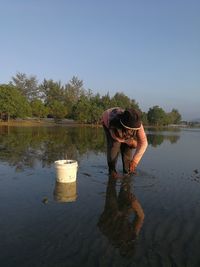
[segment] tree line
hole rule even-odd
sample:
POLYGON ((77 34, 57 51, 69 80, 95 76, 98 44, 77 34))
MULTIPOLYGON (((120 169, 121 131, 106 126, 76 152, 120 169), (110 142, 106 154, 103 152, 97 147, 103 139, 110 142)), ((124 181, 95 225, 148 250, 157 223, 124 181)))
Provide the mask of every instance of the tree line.
POLYGON ((42 83, 38 83, 36 76, 28 76, 24 73, 17 73, 8 84, 0 84, 0 119, 9 119, 33 117, 40 119, 48 117, 49 118, 53 118, 57 121, 65 118, 74 120, 81 123, 99 124, 103 111, 109 108, 119 106, 123 108, 129 107, 138 109, 141 112, 144 125, 151 125, 160 126, 172 124, 178 124, 181 120, 181 115, 177 109, 172 109, 171 112, 166 112, 158 105, 149 108, 148 112, 143 112, 140 108, 135 99, 131 99, 122 92, 117 92, 112 98, 108 93, 102 96, 98 93, 94 94, 91 89, 84 89, 82 80, 75 76, 66 84, 62 85, 60 81, 58 82, 51 79, 44 79, 42 83))

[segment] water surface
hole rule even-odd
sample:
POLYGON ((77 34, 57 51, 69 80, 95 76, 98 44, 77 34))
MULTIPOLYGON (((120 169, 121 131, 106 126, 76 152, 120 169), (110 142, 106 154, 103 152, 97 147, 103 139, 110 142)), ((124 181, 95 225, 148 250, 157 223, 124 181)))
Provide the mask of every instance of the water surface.
MULTIPOLYGON (((199 222, 200 218, 200 166, 199 162, 200 146, 200 129, 155 130, 151 129, 147 131, 149 146, 137 170, 137 174, 126 179, 115 181, 109 179, 106 163, 105 140, 102 128, 52 127, 44 128, 0 127, 0 134, 0 238, 0 266, 5 267, 38 267, 43 266, 47 267, 110 266, 116 267, 127 266, 178 266, 182 267, 200 266, 200 258, 199 254, 200 242, 199 222), (61 186, 56 181, 55 176, 54 160, 67 158, 77 160, 79 165, 76 183, 61 186)), ((117 167, 120 173, 122 169, 121 159, 119 158, 117 167)))

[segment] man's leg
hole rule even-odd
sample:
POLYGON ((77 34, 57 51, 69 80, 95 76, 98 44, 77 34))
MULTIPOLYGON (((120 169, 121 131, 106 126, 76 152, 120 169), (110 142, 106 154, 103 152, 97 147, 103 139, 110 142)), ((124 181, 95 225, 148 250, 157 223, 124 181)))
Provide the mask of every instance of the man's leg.
POLYGON ((113 172, 117 173, 116 168, 117 161, 120 150, 120 148, 121 144, 113 139, 110 134, 109 130, 104 126, 104 130, 106 135, 107 143, 107 162, 109 170, 109 174, 112 174, 113 172))
POLYGON ((121 152, 123 167, 123 172, 126 173, 124 174, 129 173, 129 171, 130 163, 132 159, 133 149, 126 144, 122 144, 121 147, 121 152))

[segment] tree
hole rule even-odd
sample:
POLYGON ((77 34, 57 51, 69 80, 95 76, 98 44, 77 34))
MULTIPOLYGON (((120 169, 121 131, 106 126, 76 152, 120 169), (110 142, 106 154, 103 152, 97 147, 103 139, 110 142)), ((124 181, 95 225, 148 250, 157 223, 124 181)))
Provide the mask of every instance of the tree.
POLYGON ((182 119, 180 114, 177 109, 172 109, 172 111, 168 114, 170 118, 170 123, 175 124, 176 124, 180 123, 181 119, 182 119))
MULTIPOLYGON (((78 79, 78 77, 74 76, 73 76, 71 80, 65 85, 64 92, 64 102, 68 109, 68 113, 69 117, 74 118, 74 116, 73 111, 75 106, 78 102, 82 96, 86 96, 86 95, 85 91, 83 87, 83 81, 78 79)), ((91 93, 90 91, 89 93, 91 93)))
POLYGON ((74 119, 79 121, 85 123, 89 122, 91 117, 90 108, 91 106, 89 101, 87 97, 86 96, 82 96, 78 101, 76 105, 75 105, 73 109, 74 119))
POLYGON ((55 120, 58 120, 64 118, 67 114, 67 110, 65 106, 59 101, 57 100, 53 100, 49 106, 49 110, 51 115, 53 116, 55 120))
POLYGON ((120 94, 119 92, 115 94, 111 100, 112 106, 118 106, 125 109, 126 108, 134 108, 139 109, 139 107, 137 103, 132 98, 132 100, 122 92, 120 94))
POLYGON ((44 117, 48 114, 48 110, 40 99, 36 99, 31 102, 32 115, 37 117, 40 118, 44 117))
POLYGON ((166 123, 167 116, 166 115, 165 111, 160 107, 156 105, 149 109, 148 114, 147 112, 147 116, 149 124, 155 125, 158 126, 165 125, 166 123))
POLYGON ((95 103, 93 103, 91 107, 91 113, 90 111, 91 117, 89 122, 92 123, 96 124, 100 123, 102 112, 103 114, 102 108, 100 107, 95 103))
POLYGON ((17 117, 22 118, 31 114, 31 111, 29 103, 28 103, 26 98, 23 96, 21 94, 13 85, 0 85, 0 113, 2 114, 6 114, 8 121, 10 117, 16 118, 17 117))
POLYGON ((141 114, 143 124, 146 125, 148 124, 147 113, 143 112, 142 111, 142 116, 141 114))
POLYGON ((96 123, 94 124, 100 123, 101 117, 102 114, 104 110, 103 107, 101 98, 99 94, 94 95, 96 96, 91 97, 90 101, 91 105, 90 112, 90 118, 91 116, 90 121, 92 123, 96 123))
POLYGON ((61 84, 61 82, 55 82, 51 79, 52 80, 48 80, 44 79, 43 83, 40 86, 40 90, 42 95, 43 95, 42 97, 46 106, 50 106, 53 101, 56 100, 60 102, 64 101, 63 100, 64 93, 64 89, 61 84))
POLYGON ((103 110, 105 110, 112 107, 111 103, 111 99, 109 93, 105 94, 107 95, 102 96, 101 100, 102 104, 103 110))
POLYGON ((36 76, 32 76, 32 75, 28 77, 27 76, 26 74, 18 72, 19 73, 15 74, 17 75, 12 77, 13 82, 10 83, 13 84, 14 82, 14 85, 20 92, 23 96, 27 98, 28 101, 32 101, 34 99, 39 97, 40 96, 39 91, 38 82, 36 78, 36 76))

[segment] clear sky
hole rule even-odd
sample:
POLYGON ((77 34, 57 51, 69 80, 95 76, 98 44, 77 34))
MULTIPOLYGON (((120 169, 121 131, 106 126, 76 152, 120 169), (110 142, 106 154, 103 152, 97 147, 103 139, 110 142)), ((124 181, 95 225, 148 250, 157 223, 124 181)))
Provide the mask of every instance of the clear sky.
POLYGON ((143 111, 147 111, 151 107, 158 105, 168 112, 173 108, 177 109, 185 120, 200 118, 200 0, 194 0, 52 0, 0 0, 0 83, 7 83, 18 72, 36 76, 41 83, 44 78, 67 83, 74 76, 78 76, 79 79, 83 80, 85 89, 91 89, 94 94, 98 92, 103 95, 109 92, 111 96, 117 92, 123 92, 129 97, 135 99, 143 111))

